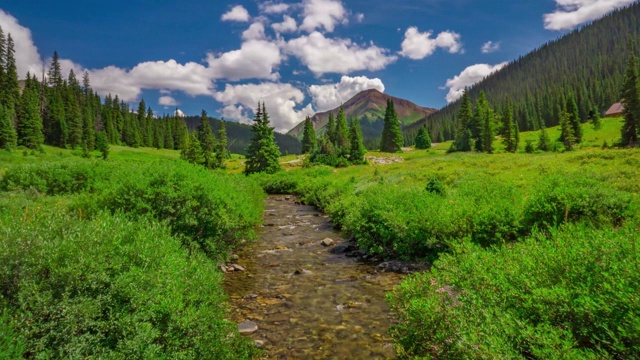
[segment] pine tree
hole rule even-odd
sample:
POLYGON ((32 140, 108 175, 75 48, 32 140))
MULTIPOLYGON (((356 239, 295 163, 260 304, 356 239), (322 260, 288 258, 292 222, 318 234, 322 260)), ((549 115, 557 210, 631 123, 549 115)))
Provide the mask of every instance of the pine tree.
POLYGON ((200 165, 205 165, 205 159, 203 155, 203 150, 196 134, 192 133, 190 136, 187 148, 184 159, 192 163, 200 165))
POLYGON ((599 111, 597 107, 595 107, 588 113, 588 118, 593 127, 594 130, 599 130, 602 128, 602 124, 599 111))
POLYGON ((485 119, 488 115, 489 109, 489 105, 486 99, 485 91, 481 91, 477 100, 476 100, 474 112, 470 122, 469 127, 471 131, 471 136, 473 140, 473 150, 481 152, 485 151, 484 143, 485 139, 482 135, 484 130, 485 119))
POLYGON ((260 172, 271 173, 275 173, 281 169, 279 162, 280 151, 275 141, 273 129, 269 124, 269 117, 263 102, 262 109, 259 103, 251 128, 253 135, 247 151, 244 173, 247 175, 260 172))
POLYGON ((8 106, 6 98, 7 94, 4 88, 6 73, 6 38, 3 30, 0 25, 0 106, 8 106))
POLYGON ((67 118, 68 138, 68 142, 72 149, 78 146, 81 146, 83 141, 83 126, 82 115, 78 98, 79 85, 72 69, 69 74, 68 81, 63 86, 65 94, 65 113, 67 118))
POLYGON ((473 135, 471 131, 470 124, 472 122, 473 116, 472 107, 468 92, 469 91, 465 90, 461 101, 461 105, 458 114, 456 126, 456 131, 454 141, 450 150, 451 151, 471 151, 474 146, 473 135))
POLYGON ((96 133, 96 147, 101 153, 103 160, 107 160, 109 154, 110 148, 110 146, 105 132, 103 131, 99 131, 101 132, 96 133))
POLYGON ((35 80, 31 79, 30 74, 27 74, 25 88, 20 99, 17 126, 18 144, 31 149, 40 149, 44 141, 44 136, 42 130, 42 120, 40 116, 38 86, 35 80))
POLYGON ((486 108, 486 114, 483 119, 482 129, 481 136, 483 140, 482 143, 482 150, 490 154, 493 153, 494 129, 494 124, 495 114, 493 110, 489 107, 486 108))
POLYGON ((329 140, 332 144, 336 144, 337 138, 336 124, 335 119, 333 113, 330 113, 329 116, 328 122, 326 126, 326 130, 325 132, 327 135, 329 140))
POLYGON ((48 79, 49 85, 60 90, 63 86, 63 80, 60 62, 59 61, 59 56, 56 50, 54 53, 52 59, 48 72, 48 79))
POLYGON ((154 120, 154 114, 150 106, 147 110, 146 118, 147 130, 145 134, 146 136, 144 140, 144 146, 148 147, 152 147, 154 146, 154 142, 155 132, 154 134, 155 127, 153 126, 154 120))
POLYGON ((317 139, 312 120, 308 115, 305 120, 304 127, 302 143, 302 154, 306 154, 312 152, 316 148, 317 144, 317 139))
POLYGON ((203 109, 201 113, 201 122, 197 128, 197 136, 201 147, 203 152, 204 164, 206 168, 212 169, 216 167, 216 161, 214 152, 216 140, 211 128, 207 114, 207 112, 203 109))
POLYGON ((384 123, 381 142, 381 151, 386 152, 400 152, 403 144, 403 139, 397 112, 396 113, 394 104, 392 100, 388 98, 385 112, 384 123))
POLYGON ((622 144, 626 146, 636 146, 638 141, 638 133, 640 130, 640 81, 638 71, 638 62, 635 54, 633 38, 628 38, 628 48, 629 56, 627 66, 626 74, 622 90, 622 103, 624 107, 623 113, 624 119, 623 125, 621 130, 622 144))
POLYGON ((365 163, 365 154, 368 152, 364 144, 363 136, 361 131, 360 124, 357 118, 352 118, 350 125, 350 146, 349 161, 354 164, 361 164, 365 163))
POLYGON ((215 151, 214 164, 214 168, 224 168, 224 162, 229 156, 227 148, 228 144, 226 128, 225 122, 223 119, 220 123, 220 127, 217 133, 217 138, 214 151, 215 151))
POLYGON ((13 125, 9 111, 2 105, 0 105, 0 149, 11 150, 17 146, 17 135, 13 125))
POLYGON ((574 133, 574 129, 571 123, 571 116, 566 112, 561 113, 561 120, 560 124, 561 132, 561 140, 564 144, 565 150, 569 151, 573 149, 574 144, 576 143, 576 139, 574 133))
POLYGON ((14 113, 12 114, 17 117, 17 108, 21 97, 20 94, 20 89, 18 80, 17 67, 15 56, 15 45, 13 40, 11 34, 8 34, 7 38, 5 66, 4 82, 2 85, 2 92, 4 95, 3 103, 10 113, 14 113))
POLYGON ((415 145, 416 149, 427 149, 431 148, 431 137, 425 123, 425 126, 421 126, 415 139, 415 145))
POLYGON ((543 122, 541 125, 538 143, 536 148, 538 150, 546 152, 551 150, 551 143, 545 127, 543 122))
POLYGON ((578 107, 576 101, 574 94, 571 92, 567 98, 566 112, 569 117, 569 122, 571 125, 575 139, 575 143, 577 144, 581 143, 582 139, 582 133, 581 124, 578 107))
POLYGON ((336 128, 335 145, 340 155, 344 157, 350 153, 349 127, 347 123, 346 114, 342 105, 339 110, 336 128))
POLYGON ((510 103, 508 101, 505 107, 506 107, 505 114, 503 118, 502 143, 504 144, 506 152, 517 152, 517 145, 515 139, 515 132, 516 126, 513 119, 513 110, 510 103))

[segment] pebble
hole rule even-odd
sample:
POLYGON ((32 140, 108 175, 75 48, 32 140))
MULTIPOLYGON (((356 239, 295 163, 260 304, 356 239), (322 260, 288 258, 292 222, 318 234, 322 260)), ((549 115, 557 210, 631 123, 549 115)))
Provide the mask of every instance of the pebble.
POLYGON ((261 348, 259 347, 263 347, 265 343, 263 340, 255 340, 255 346, 261 348))
POLYGON ((232 264, 230 267, 234 269, 236 271, 241 271, 243 272, 247 270, 243 267, 237 264, 232 264))
POLYGON ((251 334, 257 331, 258 327, 256 323, 251 321, 245 321, 239 324, 238 325, 238 330, 240 334, 251 334))
POLYGON ((334 240, 333 240, 329 238, 324 238, 326 239, 322 240, 321 244, 324 246, 332 246, 334 244, 334 240))

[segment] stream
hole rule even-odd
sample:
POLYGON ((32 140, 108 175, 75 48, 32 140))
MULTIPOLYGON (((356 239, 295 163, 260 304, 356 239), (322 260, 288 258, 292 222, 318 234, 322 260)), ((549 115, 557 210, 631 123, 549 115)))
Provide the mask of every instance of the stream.
POLYGON ((267 359, 386 359, 396 357, 387 330, 396 322, 384 298, 386 293, 401 281, 403 275, 376 271, 376 266, 359 262, 338 251, 351 244, 334 229, 331 220, 312 206, 296 204, 294 197, 277 195, 267 198, 263 227, 258 241, 240 253, 234 262, 246 270, 225 273, 224 285, 231 307, 231 320, 239 324, 246 321, 252 326, 257 325, 258 330, 244 336, 251 336, 264 350, 267 359), (323 239, 331 239, 335 242, 329 246, 323 245, 323 239))

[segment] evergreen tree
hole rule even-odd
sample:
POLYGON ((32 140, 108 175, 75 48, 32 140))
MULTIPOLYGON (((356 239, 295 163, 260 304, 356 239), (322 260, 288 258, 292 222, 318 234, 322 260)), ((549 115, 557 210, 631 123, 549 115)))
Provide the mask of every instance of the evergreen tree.
POLYGON ((473 140, 473 149, 477 151, 481 152, 485 151, 485 137, 483 136, 484 128, 486 122, 485 118, 489 116, 489 105, 486 99, 485 91, 481 91, 475 105, 475 109, 469 126, 471 131, 471 136, 473 140))
POLYGON ((247 175, 260 172, 271 173, 275 173, 281 169, 279 162, 280 151, 275 141, 273 129, 269 124, 269 117, 263 102, 262 109, 259 103, 251 128, 253 135, 247 151, 244 173, 247 175))
POLYGON ((474 146, 474 142, 473 135, 471 131, 470 124, 472 122, 473 116, 471 101, 467 90, 465 90, 461 101, 461 105, 458 113, 455 137, 450 151, 471 151, 474 146))
POLYGON ((394 104, 392 100, 388 98, 385 112, 384 123, 381 142, 381 151, 386 152, 400 152, 403 144, 403 139, 397 112, 396 113, 394 104))
POLYGON ((214 168, 223 168, 225 160, 228 159, 229 155, 227 149, 228 143, 227 139, 227 135, 225 122, 224 120, 220 122, 220 128, 218 129, 217 138, 215 149, 214 168))
POLYGON ((337 149, 341 156, 346 156, 350 151, 349 128, 347 121, 345 111, 342 105, 339 110, 336 128, 335 143, 334 143, 337 149))
POLYGON ((623 112, 624 120, 623 125, 621 130, 622 144, 626 146, 637 146, 638 134, 640 130, 640 81, 638 71, 638 62, 635 53, 633 39, 628 38, 628 49, 629 55, 626 73, 621 95, 624 108, 623 112))
POLYGON ((317 140, 316 135, 313 124, 310 117, 308 115, 305 120, 304 127, 302 143, 302 154, 306 154, 311 152, 317 145, 317 140))
POLYGON ((109 154, 110 148, 110 146, 105 132, 103 131, 99 131, 101 132, 96 133, 96 147, 101 153, 103 160, 107 160, 109 154))
POLYGON ((362 133, 359 122, 357 118, 352 118, 350 125, 350 148, 349 159, 351 163, 356 164, 361 164, 365 163, 365 155, 367 151, 366 147, 364 146, 364 142, 362 133))
POLYGON ((508 101, 505 107, 506 107, 505 114, 503 117, 502 143, 504 144, 506 152, 517 152, 517 145, 515 135, 516 126, 513 119, 513 110, 510 103, 508 101))
POLYGON ((40 115, 38 87, 36 80, 32 80, 28 73, 24 90, 20 99, 17 126, 18 144, 31 149, 40 149, 44 141, 44 136, 42 130, 42 120, 40 115))
POLYGON ((21 98, 20 93, 15 55, 15 45, 10 33, 7 35, 6 58, 4 61, 5 67, 4 82, 2 85, 2 92, 4 95, 3 103, 8 110, 10 114, 17 115, 17 106, 21 98))
POLYGON ((483 140, 482 143, 482 150, 490 154, 493 153, 494 129, 494 125, 495 113, 491 108, 487 106, 486 113, 483 118, 483 120, 481 136, 483 140))
POLYGON ((581 124, 578 107, 573 93, 570 93, 567 99, 566 111, 569 118, 569 122, 571 125, 575 139, 575 143, 577 144, 581 143, 582 139, 582 133, 581 124))
POLYGON ((576 143, 576 139, 574 133, 574 129, 571 123, 571 116, 566 112, 561 113, 561 120, 560 124, 561 132, 561 140, 564 144, 565 150, 569 151, 573 149, 574 144, 576 143))
POLYGON ((136 115, 137 125, 139 130, 140 140, 140 146, 146 146, 147 133, 148 129, 147 122, 147 107, 143 99, 140 100, 136 115))
POLYGON ((537 148, 538 150, 546 152, 551 150, 551 142, 545 128, 544 123, 541 124, 541 125, 538 143, 537 148))
POLYGON ((597 107, 594 107, 589 113, 588 118, 593 127, 594 130, 599 130, 602 128, 602 124, 599 111, 597 107))
POLYGON ((46 99, 47 105, 43 120, 46 138, 45 140, 48 144, 60 147, 65 147, 68 139, 68 131, 66 123, 66 119, 63 99, 60 91, 54 88, 48 87, 46 94, 46 99))
POLYGON ((166 118, 163 122, 162 120, 162 126, 163 130, 162 133, 164 136, 163 142, 165 150, 166 149, 173 149, 175 148, 175 144, 174 144, 172 127, 170 125, 170 119, 166 118))
POLYGON ((63 86, 63 77, 59 60, 59 57, 57 51, 54 51, 53 57, 48 71, 48 79, 49 85, 60 90, 63 86))
POLYGON ((72 149, 78 146, 81 146, 83 141, 83 126, 82 115, 78 98, 79 85, 73 71, 71 69, 66 86, 64 84, 63 86, 65 93, 65 113, 67 118, 68 138, 68 142, 72 149))
POLYGON ((0 106, 8 106, 6 99, 7 94, 4 88, 6 73, 6 38, 3 30, 0 25, 0 106))
POLYGON ((0 149, 11 150, 17 146, 17 135, 15 130, 11 119, 11 115, 7 109, 2 105, 0 105, 0 149))
POLYGON ((425 125, 421 127, 420 128, 417 135, 415 139, 415 145, 416 149, 427 149, 431 148, 431 137, 425 123, 425 125))
POLYGON ((201 113, 201 122, 197 128, 197 136, 201 147, 203 152, 204 164, 206 168, 212 169, 216 167, 216 161, 214 152, 216 143, 215 137, 212 131, 207 114, 207 112, 203 109, 201 113))
POLYGON ((154 115, 152 110, 150 106, 147 110, 146 118, 147 130, 145 134, 146 136, 144 140, 144 146, 148 147, 152 147, 154 146, 154 142, 155 132, 154 134, 155 127, 153 126, 154 120, 154 115))
POLYGON ((190 136, 187 148, 184 159, 192 163, 200 165, 205 165, 205 159, 203 155, 203 150, 196 134, 192 133, 190 136))
POLYGON ((332 144, 336 144, 337 138, 337 127, 335 119, 333 113, 330 113, 329 116, 328 122, 326 126, 326 130, 325 132, 327 135, 329 140, 332 144))

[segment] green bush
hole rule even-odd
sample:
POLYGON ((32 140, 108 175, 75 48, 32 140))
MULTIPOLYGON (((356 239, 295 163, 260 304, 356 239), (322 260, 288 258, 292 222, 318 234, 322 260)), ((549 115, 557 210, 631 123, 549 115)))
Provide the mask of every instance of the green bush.
POLYGON ((5 309, 0 321, 0 345, 13 344, 13 350, 0 350, 0 355, 9 351, 20 352, 28 358, 90 358, 129 359, 167 358, 176 359, 236 359, 255 357, 255 350, 246 340, 235 332, 235 324, 225 321, 226 313, 220 275, 213 262, 197 254, 188 255, 164 225, 146 218, 133 220, 120 214, 97 213, 91 220, 83 220, 53 210, 31 216, 3 217, 0 229, 0 308, 5 309))
POLYGON ((262 221, 264 193, 255 182, 240 175, 230 176, 223 173, 211 172, 201 167, 180 161, 141 163, 133 170, 120 167, 114 175, 114 182, 106 189, 95 197, 87 197, 78 205, 91 214, 104 208, 114 213, 121 211, 135 217, 150 215, 154 218, 167 223, 175 234, 181 237, 186 246, 198 248, 211 257, 222 256, 239 244, 241 240, 255 238, 255 229, 262 221))
POLYGON ((620 225, 626 216, 630 207, 631 199, 630 194, 617 190, 606 183, 595 179, 587 175, 574 173, 568 174, 557 173, 546 176, 541 179, 533 190, 531 195, 525 206, 524 215, 524 225, 528 227, 536 226, 541 227, 555 226, 567 222, 573 222, 584 220, 596 224, 607 224, 620 225))
POLYGON ((537 234, 520 243, 490 251, 481 249, 469 241, 457 246, 452 254, 444 255, 434 264, 432 271, 410 276, 387 298, 402 322, 392 330, 400 358, 505 359, 549 359, 572 358, 596 359, 609 358, 628 359, 640 357, 640 278, 637 242, 640 237, 637 224, 618 230, 609 229, 595 230, 583 224, 550 230, 548 235, 537 234))

